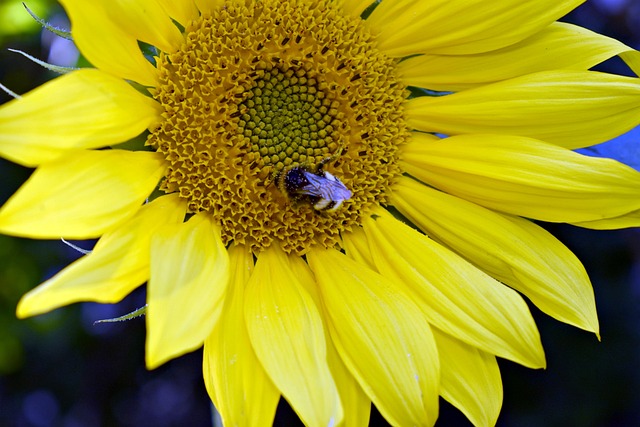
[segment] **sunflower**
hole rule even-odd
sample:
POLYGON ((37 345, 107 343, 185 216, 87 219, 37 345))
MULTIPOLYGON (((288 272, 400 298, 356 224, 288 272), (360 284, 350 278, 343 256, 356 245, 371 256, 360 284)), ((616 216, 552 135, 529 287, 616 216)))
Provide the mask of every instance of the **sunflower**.
POLYGON ((24 296, 16 309, 19 317, 33 316, 76 301, 116 302, 147 282, 146 363, 149 369, 204 345, 203 377, 210 396, 226 425, 270 425, 281 395, 308 426, 367 425, 372 403, 393 426, 434 425, 440 396, 460 409, 476 427, 495 424, 502 403, 502 388, 497 356, 535 369, 546 366, 539 334, 523 296, 557 320, 599 334, 594 295, 586 272, 575 255, 531 219, 606 229, 640 225, 640 173, 610 159, 584 157, 571 150, 605 141, 634 127, 640 120, 639 79, 588 71, 593 66, 618 54, 636 71, 640 69, 639 54, 621 43, 573 25, 555 22, 582 1, 475 1, 183 0, 94 1, 60 0, 71 19, 74 42, 94 67, 69 72, 0 108, 0 155, 36 170, 0 211, 0 233, 31 238, 99 239, 94 250, 24 296))

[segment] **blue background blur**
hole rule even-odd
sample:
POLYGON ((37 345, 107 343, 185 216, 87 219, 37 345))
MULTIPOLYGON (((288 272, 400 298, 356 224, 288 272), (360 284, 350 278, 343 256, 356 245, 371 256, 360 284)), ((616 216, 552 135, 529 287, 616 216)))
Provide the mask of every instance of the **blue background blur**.
MULTIPOLYGON (((210 405, 201 377, 201 351, 172 361, 150 373, 144 367, 144 321, 139 319, 117 324, 93 325, 94 320, 118 316, 144 305, 144 289, 139 289, 118 305, 77 304, 31 319, 20 321, 14 318, 15 307, 20 296, 76 259, 79 254, 59 241, 36 241, 0 236, 0 426, 40 427, 147 426, 208 426, 212 424, 210 405)), ((504 407, 498 423, 500 427, 577 426, 640 426, 640 230, 594 231, 553 224, 546 226, 583 261, 594 285, 601 327, 602 343, 592 335, 552 320, 532 306, 547 354, 548 370, 532 371, 506 361, 500 361, 505 391, 504 407)), ((19 55, 5 50, 10 48, 23 50, 41 59, 62 65, 74 65, 78 55, 68 43, 41 30, 24 11, 19 1, 0 0, 0 82, 18 93, 24 93, 54 76, 19 55)), ((619 39, 636 49, 640 48, 640 0, 592 0, 563 19, 619 39)), ((640 163, 640 131, 634 131, 619 144, 606 145, 588 152, 618 157, 637 167, 640 163)), ((4 202, 32 172, 0 158, 0 205, 4 202)), ((37 0, 26 2, 39 15, 59 25, 66 26, 61 8, 52 0, 37 0)), ((438 426, 469 426, 464 416, 443 401, 438 426)), ((275 425, 300 425, 285 404, 280 404, 275 425)), ((614 60, 597 69, 628 75, 621 62, 614 60)), ((386 425, 379 415, 373 413, 372 425, 386 425)), ((94 242, 75 242, 89 249, 94 242)), ((11 99, 0 92, 0 103, 11 99)))

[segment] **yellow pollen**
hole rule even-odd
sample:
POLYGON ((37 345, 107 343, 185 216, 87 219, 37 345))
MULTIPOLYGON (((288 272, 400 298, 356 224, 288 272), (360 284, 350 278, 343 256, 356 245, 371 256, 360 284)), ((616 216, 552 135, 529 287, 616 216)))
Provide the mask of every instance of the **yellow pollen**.
POLYGON ((351 230, 376 204, 385 203, 385 194, 401 172, 398 163, 399 147, 408 136, 402 107, 407 92, 395 75, 395 61, 381 53, 361 20, 344 15, 334 3, 313 3, 302 0, 267 0, 261 2, 229 3, 189 24, 185 29, 185 41, 179 51, 169 54, 161 53, 157 62, 160 83, 152 95, 163 107, 162 121, 150 134, 147 142, 166 157, 170 168, 160 188, 168 193, 177 192, 187 201, 190 212, 208 212, 220 223, 224 244, 247 244, 256 252, 278 243, 287 253, 304 254, 315 245, 330 247, 340 245, 340 234, 351 230), (333 212, 321 212, 305 201, 294 200, 283 193, 275 181, 278 175, 297 165, 316 172, 321 164, 352 192, 352 196, 333 212))

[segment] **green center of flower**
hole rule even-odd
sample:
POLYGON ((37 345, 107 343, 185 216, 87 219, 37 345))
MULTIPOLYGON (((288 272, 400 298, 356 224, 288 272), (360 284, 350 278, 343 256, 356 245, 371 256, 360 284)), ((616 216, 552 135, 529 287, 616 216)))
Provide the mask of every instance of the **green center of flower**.
POLYGON ((187 202, 191 212, 208 212, 221 224, 223 242, 249 245, 255 252, 277 243, 288 253, 303 254, 315 245, 332 247, 340 244, 340 234, 360 224, 361 219, 377 204, 385 202, 385 194, 401 172, 398 162, 399 147, 408 136, 402 106, 407 93, 395 76, 395 61, 382 54, 360 18, 347 17, 333 2, 310 4, 303 0, 267 0, 245 4, 229 3, 189 24, 186 28, 184 45, 177 52, 160 54, 157 63, 160 83, 153 94, 163 107, 162 121, 151 133, 147 142, 165 156, 170 168, 160 188, 167 192, 178 192, 187 202), (298 175, 288 180, 292 169, 319 182, 321 188, 308 194, 298 175))
POLYGON ((250 141, 252 151, 259 153, 264 164, 272 166, 276 171, 282 171, 288 166, 296 164, 306 164, 315 165, 336 152, 336 142, 341 139, 333 122, 344 120, 343 114, 338 111, 338 104, 331 101, 323 91, 319 90, 317 79, 308 77, 313 73, 291 69, 284 71, 274 68, 255 81, 255 86, 246 93, 247 97, 241 104, 246 112, 240 117, 239 126, 244 136, 250 141))

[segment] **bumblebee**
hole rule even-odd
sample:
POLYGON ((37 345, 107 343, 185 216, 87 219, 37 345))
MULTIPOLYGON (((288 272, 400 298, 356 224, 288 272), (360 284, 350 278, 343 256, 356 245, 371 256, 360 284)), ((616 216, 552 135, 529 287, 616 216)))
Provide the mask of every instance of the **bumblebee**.
POLYGON ((331 212, 336 211, 342 204, 346 200, 351 199, 352 193, 338 178, 322 169, 324 161, 318 167, 316 172, 313 172, 304 166, 295 166, 281 173, 277 178, 278 188, 293 200, 308 200, 316 210, 331 212))

